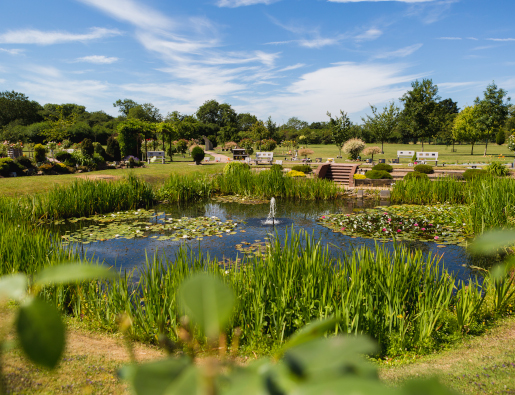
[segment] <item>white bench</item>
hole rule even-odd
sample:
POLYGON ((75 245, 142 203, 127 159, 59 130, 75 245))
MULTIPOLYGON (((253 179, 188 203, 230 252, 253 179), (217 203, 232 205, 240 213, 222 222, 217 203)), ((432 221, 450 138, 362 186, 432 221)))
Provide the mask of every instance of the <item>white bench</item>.
POLYGON ((400 157, 407 157, 411 158, 415 155, 415 151, 397 151, 397 159, 400 160, 400 157))
POLYGON ((165 163, 165 152, 163 151, 147 151, 147 163, 150 163, 150 160, 153 158, 161 159, 163 164, 165 163))
POLYGON ((418 152, 416 153, 417 157, 417 162, 419 161, 423 161, 424 163, 427 161, 435 161, 435 165, 437 165, 438 159, 438 152, 418 152))
POLYGON ((256 152, 256 156, 255 163, 257 164, 261 161, 268 162, 271 166, 273 159, 273 152, 256 152))
POLYGON ((282 165, 283 163, 283 161, 281 160, 276 160, 275 163, 277 165, 282 165))

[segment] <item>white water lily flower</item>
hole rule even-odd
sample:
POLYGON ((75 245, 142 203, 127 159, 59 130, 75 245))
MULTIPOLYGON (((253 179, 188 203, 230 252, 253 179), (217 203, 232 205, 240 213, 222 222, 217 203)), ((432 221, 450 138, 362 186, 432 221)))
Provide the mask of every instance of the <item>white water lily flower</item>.
POLYGON ((114 236, 115 238, 120 236, 121 235, 117 234, 114 236))

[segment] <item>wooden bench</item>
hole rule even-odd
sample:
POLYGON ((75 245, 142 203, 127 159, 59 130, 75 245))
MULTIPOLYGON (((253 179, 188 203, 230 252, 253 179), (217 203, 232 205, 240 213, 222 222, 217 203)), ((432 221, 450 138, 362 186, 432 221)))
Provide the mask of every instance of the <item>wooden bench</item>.
POLYGON ((415 155, 415 151, 397 151, 397 159, 400 160, 400 157, 409 157, 410 159, 415 155))
POLYGON ((417 158, 417 162, 420 161, 424 162, 425 163, 427 161, 435 161, 435 165, 437 166, 438 158, 438 152, 417 152, 416 154, 417 158))
POLYGON ((153 158, 161 159, 163 164, 165 163, 165 152, 163 151, 147 151, 147 163, 150 163, 150 160, 153 158))
POLYGON ((273 152, 256 152, 256 156, 255 163, 258 164, 262 161, 265 162, 269 163, 271 166, 273 159, 273 152))

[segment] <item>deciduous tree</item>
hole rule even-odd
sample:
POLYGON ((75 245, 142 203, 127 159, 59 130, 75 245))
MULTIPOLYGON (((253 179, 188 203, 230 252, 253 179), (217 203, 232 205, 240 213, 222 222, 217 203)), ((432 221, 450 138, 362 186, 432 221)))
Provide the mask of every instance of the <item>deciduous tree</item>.
POLYGON ((341 155, 342 148, 345 143, 350 137, 352 127, 352 123, 344 111, 340 110, 340 117, 335 117, 333 120, 331 113, 327 111, 327 115, 330 119, 329 124, 331 131, 332 140, 334 144, 338 147, 339 151, 339 157, 343 156, 341 155))
POLYGON ((384 142, 391 137, 397 125, 400 111, 398 107, 392 101, 389 105, 384 107, 382 112, 380 114, 376 107, 372 105, 370 106, 372 111, 373 116, 367 115, 366 118, 362 118, 364 125, 377 141, 381 141, 381 153, 384 153, 384 142))

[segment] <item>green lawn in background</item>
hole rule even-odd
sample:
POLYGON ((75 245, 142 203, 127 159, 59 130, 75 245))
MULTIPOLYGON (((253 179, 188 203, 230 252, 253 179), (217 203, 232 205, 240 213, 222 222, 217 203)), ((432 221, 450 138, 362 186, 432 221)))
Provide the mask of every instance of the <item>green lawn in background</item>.
MULTIPOLYGON (((515 152, 508 150, 507 145, 498 146, 497 144, 489 144, 486 157, 483 156, 485 144, 476 144, 474 147, 474 155, 470 155, 471 149, 471 145, 455 145, 456 152, 451 152, 453 146, 437 145, 430 145, 426 143, 424 146, 424 152, 439 152, 439 165, 443 162, 447 164, 479 163, 497 161, 508 163, 514 162, 515 152), (501 154, 505 158, 498 158, 501 154)), ((338 149, 335 145, 308 145, 306 148, 313 150, 314 154, 308 156, 314 161, 315 158, 322 158, 323 163, 329 158, 334 158, 337 163, 344 163, 348 160, 343 152, 343 159, 337 159, 338 149)), ((397 157, 397 150, 413 150, 417 152, 422 152, 421 144, 384 144, 384 150, 385 154, 374 155, 374 160, 381 159, 386 159, 386 162, 397 157)), ((287 150, 279 147, 274 151, 274 159, 283 159, 286 157, 290 158, 292 156, 285 156, 287 150)), ((410 163, 410 158, 401 158, 400 163, 410 163)), ((381 147, 380 143, 367 144, 367 148, 376 146, 381 147)), ((227 152, 222 152, 219 150, 216 151, 227 155, 227 152)), ((362 159, 367 158, 362 155, 362 159)))

